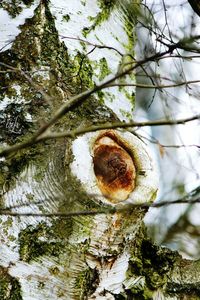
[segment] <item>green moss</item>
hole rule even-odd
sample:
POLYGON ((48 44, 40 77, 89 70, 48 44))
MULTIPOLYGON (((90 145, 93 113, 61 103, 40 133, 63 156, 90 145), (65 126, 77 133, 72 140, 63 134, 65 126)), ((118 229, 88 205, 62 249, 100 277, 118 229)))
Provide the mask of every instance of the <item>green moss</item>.
POLYGON ((122 109, 119 110, 122 115, 123 116, 128 119, 131 120, 133 119, 133 117, 132 113, 126 111, 122 109))
POLYGON ((104 100, 105 94, 104 92, 100 90, 100 91, 97 92, 97 94, 99 101, 100 104, 104 104, 104 100))
POLYGON ((107 76, 112 73, 111 72, 111 71, 108 66, 107 61, 104 57, 100 59, 99 63, 100 67, 99 80, 101 81, 107 76))
POLYGON ((8 238, 8 240, 12 242, 16 241, 16 237, 12 235, 9 235, 8 238))
POLYGON ((6 269, 2 267, 0 267, 0 299, 5 300, 22 300, 21 289, 21 287, 19 283, 16 279, 12 277, 8 274, 6 269))
POLYGON ((93 23, 91 26, 86 28, 86 26, 82 31, 82 33, 84 37, 87 37, 88 34, 103 22, 109 19, 109 17, 115 6, 117 1, 115 0, 98 0, 98 4, 100 9, 100 12, 94 17, 89 17, 90 21, 94 22, 93 23))
POLYGON ((51 275, 55 275, 59 274, 60 270, 59 271, 58 267, 54 266, 50 268, 49 271, 51 275))
POLYGON ((98 280, 98 275, 96 271, 91 269, 89 267, 79 273, 78 277, 76 278, 75 285, 75 289, 79 291, 79 298, 80 300, 87 299, 90 294, 94 291, 94 282, 98 280))
POLYGON ((51 255, 57 257, 59 254, 62 248, 61 242, 56 241, 58 242, 53 241, 51 242, 52 237, 49 231, 48 225, 45 223, 41 223, 35 227, 31 226, 29 226, 25 229, 20 232, 19 237, 20 250, 19 251, 20 255, 20 259, 26 262, 30 262, 30 261, 38 258, 41 256, 47 255, 51 255))
MULTIPOLYGON (((33 119, 40 119, 44 121, 48 120, 57 108, 59 108, 64 98, 59 96, 57 92, 59 88, 63 91, 65 97, 76 94, 85 89, 93 86, 92 75, 93 77, 93 67, 87 56, 79 52, 72 60, 68 55, 67 49, 64 44, 59 41, 53 18, 47 6, 45 6, 45 17, 42 12, 44 4, 42 2, 35 11, 33 18, 26 20, 25 24, 20 26, 21 32, 14 42, 11 49, 5 52, 0 54, 0 60, 15 67, 17 66, 28 72, 40 70, 41 66, 49 69, 49 80, 45 79, 39 74, 34 75, 34 82, 43 86, 53 98, 52 103, 47 103, 41 96, 30 84, 24 80, 23 76, 19 73, 0 74, 0 87, 8 86, 3 96, 13 97, 13 102, 18 96, 14 87, 15 84, 21 87, 20 91, 25 103, 10 107, 7 114, 11 113, 13 123, 18 113, 18 119, 20 131, 18 135, 12 133, 9 135, 5 128, 6 117, 4 112, 2 127, 5 135, 4 141, 9 144, 26 141, 39 126, 39 122, 26 123, 23 115, 24 111, 30 113, 33 119), (42 52, 37 52, 39 47, 42 52), (46 22, 40 22, 45 20, 46 17, 46 22)), ((18 152, 1 164, 1 169, 0 184, 7 190, 13 186, 19 174, 23 171, 25 167, 32 164, 36 167, 36 171, 33 175, 33 179, 39 182, 43 180, 50 158, 54 160, 55 155, 59 156, 59 162, 64 161, 64 156, 59 150, 63 142, 57 142, 51 141, 36 145, 18 152), (45 155, 49 152, 49 158, 45 155)), ((80 105, 73 107, 71 111, 61 120, 55 126, 56 129, 73 129, 83 125, 91 125, 97 123, 116 120, 115 115, 108 109, 92 97, 80 105)), ((65 198, 68 202, 60 200, 59 211, 73 210, 77 208, 90 208, 99 206, 95 203, 91 204, 86 193, 80 187, 80 182, 69 173, 72 173, 68 170, 65 175, 68 181, 61 186, 65 192, 65 198)), ((108 68, 106 60, 102 59, 100 64, 101 70, 101 79, 110 72, 108 68)), ((66 228, 70 222, 66 222, 62 229, 57 225, 64 237, 69 228, 66 228)), ((27 200, 34 201, 34 195, 27 196, 27 200)), ((68 156, 68 165, 60 167, 69 169, 70 158, 68 156)), ((46 208, 41 206, 43 212, 46 208)), ((0 67, 5 71, 7 68, 0 67)), ((33 245, 32 241, 29 242, 33 245)))
POLYGON ((63 219, 57 220, 53 222, 52 223, 51 231, 51 235, 56 237, 58 240, 66 242, 68 239, 73 230, 73 223, 74 223, 72 218, 68 218, 70 219, 63 219))
POLYGON ((200 286, 199 282, 191 283, 182 283, 174 282, 172 283, 168 283, 167 286, 166 290, 169 295, 173 297, 173 296, 177 297, 175 296, 180 297, 177 299, 195 300, 200 299, 200 286))
POLYGON ((133 276, 141 276, 145 278, 146 285, 142 289, 142 291, 140 287, 139 290, 132 289, 131 292, 134 296, 134 299, 143 299, 148 300, 152 299, 153 292, 161 287, 161 289, 166 285, 170 271, 173 266, 175 261, 180 257, 177 252, 172 252, 165 248, 161 248, 155 245, 143 234, 142 236, 137 236, 134 242, 134 248, 131 248, 132 251, 131 256, 129 268, 127 272, 127 278, 131 278, 133 276))
MULTIPOLYGON (((41 4, 36 10, 33 18, 26 20, 25 24, 20 27, 21 32, 13 44, 12 49, 0 55, 2 61, 27 71, 27 74, 33 74, 32 71, 39 70, 43 67, 49 70, 47 78, 35 73, 33 79, 36 84, 40 84, 49 95, 53 96, 49 103, 19 74, 10 74, 8 78, 1 73, 0 85, 4 86, 17 84, 21 86, 21 93, 27 105, 22 104, 35 120, 47 121, 54 113, 57 108, 71 96, 93 86, 93 65, 85 54, 78 52, 74 58, 69 57, 66 46, 59 41, 58 34, 55 28, 54 19, 46 5, 44 15, 40 6, 45 4, 41 0, 41 4), (57 92, 62 89, 62 94, 57 92)), ((51 141, 37 145, 19 152, 8 159, 7 164, 10 173, 6 178, 8 182, 15 181, 17 176, 22 172, 24 167, 33 164, 37 170, 33 175, 33 181, 43 182, 44 176, 49 175, 48 183, 58 184, 60 193, 57 205, 58 211, 65 212, 98 208, 99 204, 91 200, 81 186, 79 181, 72 175, 69 167, 73 157, 71 152, 65 153, 64 148, 70 149, 73 138, 60 141, 51 141), (55 166, 56 172, 47 167, 50 162, 55 166)), ((44 256, 51 256, 56 257, 65 256, 65 262, 72 247, 69 242, 69 237, 75 240, 81 237, 89 237, 92 224, 92 217, 75 218, 51 220, 52 224, 46 223, 41 223, 36 226, 29 226, 19 233, 19 247, 20 259, 26 262, 30 262, 44 256)), ((102 103, 91 97, 84 102, 73 107, 55 126, 52 130, 68 130, 97 123, 116 120, 116 116, 102 104, 104 94, 99 91, 102 103)), ((83 290, 83 296, 88 294, 88 290, 92 291, 92 284, 99 277, 88 268, 81 273, 77 280, 76 285, 83 290)), ((102 21, 108 19, 116 1, 99 1, 101 10, 94 22, 94 27, 100 25, 102 21)), ((15 139, 19 142, 27 140, 40 125, 40 121, 34 121, 15 139)), ((100 62, 100 79, 103 80, 110 72, 107 62, 104 58, 100 62)), ((89 240, 85 240, 78 249, 80 256, 87 252, 89 240)), ((12 88, 5 90, 5 95, 15 98, 17 97, 16 91, 12 88)), ((57 276, 60 271, 54 266, 50 271, 52 275, 57 276)), ((26 195, 28 201, 32 202, 34 195, 26 195)), ((46 205, 40 204, 41 211, 46 212, 46 205)), ((13 135, 6 142, 13 143, 13 135)), ((54 198, 54 194, 47 199, 54 198)))
POLYGON ((80 87, 80 92, 83 88, 92 88, 94 85, 92 78, 93 74, 93 69, 89 60, 87 56, 79 52, 78 52, 73 61, 71 64, 71 70, 70 68, 71 74, 71 78, 73 78, 74 84, 75 84, 80 87))
MULTIPOLYGON (((0 127, 3 140, 9 144, 25 141, 31 137, 33 131, 37 130, 40 122, 27 122, 25 118, 26 113, 30 113, 33 119, 39 119, 46 120, 51 117, 52 105, 55 109, 60 106, 60 102, 64 99, 59 99, 59 94, 49 87, 55 87, 60 85, 60 73, 65 80, 70 77, 65 74, 69 74, 70 68, 68 62, 68 57, 66 49, 59 41, 55 30, 54 21, 47 8, 46 11, 46 17, 49 18, 49 22, 47 22, 43 31, 41 29, 41 4, 36 10, 33 19, 27 19, 25 24, 21 26, 21 32, 15 40, 11 49, 3 53, 0 53, 0 60, 7 64, 20 67, 28 72, 36 69, 40 69, 42 65, 53 71, 50 75, 50 81, 43 79, 39 74, 33 78, 34 82, 41 84, 52 92, 56 94, 55 103, 47 103, 41 96, 29 83, 24 80, 23 76, 19 73, 0 74, 0 86, 4 91, 3 96, 13 98, 13 103, 18 96, 13 86, 20 86, 20 93, 25 103, 19 104, 12 104, 8 106, 0 116, 0 127), (37 47, 34 47, 36 38, 41 47, 41 55, 37 52, 37 47)), ((0 164, 1 172, 0 181, 1 187, 10 186, 20 172, 23 170, 24 166, 31 162, 34 156, 34 164, 39 166, 36 176, 39 182, 42 178, 43 174, 40 170, 45 168, 43 163, 46 159, 43 154, 49 147, 48 142, 43 144, 34 146, 31 148, 18 152, 15 156, 8 159, 0 164)), ((71 81, 65 85, 72 87, 71 81)), ((1 66, 1 69, 6 70, 7 68, 1 66)), ((71 87, 68 92, 72 92, 71 87)))
POLYGON ((179 255, 175 251, 174 253, 167 249, 163 248, 163 249, 157 246, 152 244, 149 240, 144 240, 142 243, 141 252, 142 250, 143 260, 143 265, 144 271, 146 274, 146 278, 148 278, 147 283, 150 287, 155 288, 159 288, 157 287, 162 286, 166 283, 167 279, 166 276, 173 265, 174 261, 176 260, 179 255))
POLYGON ((10 16, 14 18, 22 12, 22 7, 19 5, 15 5, 11 3, 9 3, 5 0, 1 3, 0 4, 0 8, 2 8, 8 12, 10 16))
POLYGON ((127 91, 127 89, 124 89, 124 93, 126 97, 126 99, 128 99, 132 105, 132 112, 134 110, 135 106, 135 92, 132 91, 132 92, 127 91))
POLYGON ((132 53, 130 54, 134 55, 134 46, 136 42, 136 34, 134 29, 136 25, 138 17, 141 16, 140 5, 141 0, 138 0, 134 1, 126 1, 126 3, 118 1, 119 5, 119 6, 122 12, 124 13, 125 17, 124 19, 125 23, 124 28, 127 34, 129 40, 127 45, 123 45, 126 47, 128 53, 132 53))
MULTIPOLYGON (((17 95, 15 89, 12 85, 20 85, 21 89, 21 96, 25 99, 25 104, 19 105, 19 109, 24 112, 30 113, 34 121, 35 118, 45 120, 49 119, 53 113, 60 105, 64 97, 68 97, 69 94, 73 95, 93 86, 92 75, 93 77, 93 67, 87 57, 83 53, 78 52, 74 59, 70 61, 65 45, 59 41, 57 32, 55 28, 54 19, 46 6, 46 13, 45 18, 49 19, 41 29, 41 21, 44 17, 41 12, 42 3, 35 11, 34 17, 26 20, 25 24, 20 26, 21 32, 18 36, 13 44, 11 49, 4 53, 0 54, 0 60, 14 66, 18 66, 28 72, 34 70, 40 70, 41 66, 48 67, 50 80, 46 80, 40 75, 34 75, 34 81, 46 88, 48 92, 52 97, 53 102, 49 105, 33 87, 25 81, 21 74, 0 74, 0 87, 8 86, 9 88, 5 91, 5 95, 15 98, 17 95), (59 97, 58 90, 63 90, 59 97), (39 47, 42 52, 37 52, 39 47), (54 111, 51 110, 54 106, 54 111)), ((8 144, 23 141, 30 137, 30 134, 37 129, 39 124, 35 122, 25 122, 23 114, 19 114, 15 108, 11 111, 18 113, 18 133, 16 136, 12 131, 9 136, 5 130, 6 118, 5 111, 2 123, 5 135, 5 140, 8 144)), ((109 71, 104 60, 102 60, 101 67, 101 78, 110 72, 109 71)), ((76 128, 75 120, 77 116, 77 112, 71 112, 68 120, 72 123, 70 118, 73 114, 73 122, 76 128)), ((14 114, 10 120, 10 125, 15 121, 16 117, 14 114)), ((82 111, 87 106, 82 106, 82 111)), ((95 106, 99 106, 96 101, 95 106)), ((5 71, 7 68, 1 68, 5 71)), ((92 100, 90 99, 87 103, 92 100)))
POLYGON ((8 12, 10 16, 14 18, 19 15, 22 11, 25 4, 28 8, 29 7, 33 4, 34 0, 22 0, 14 1, 16 0, 9 1, 5 0, 1 0, 0 7, 1 8, 2 8, 8 12))
POLYGON ((128 38, 129 41, 127 45, 126 44, 127 51, 133 54, 134 48, 135 43, 136 45, 136 38, 134 29, 134 25, 136 24, 132 23, 132 20, 128 19, 125 24, 125 30, 127 34, 128 38))
POLYGON ((6 222, 5 220, 3 224, 7 227, 7 226, 10 227, 11 226, 13 222, 13 218, 12 217, 8 217, 6 220, 6 222))
MULTIPOLYGON (((128 44, 123 46, 127 49, 127 52, 133 53, 134 46, 136 41, 136 37, 134 29, 135 25, 136 25, 137 19, 140 14, 140 1, 133 2, 131 1, 127 1, 126 3, 114 0, 99 0, 98 3, 100 10, 100 12, 94 17, 89 16, 89 20, 93 22, 91 26, 83 28, 82 33, 85 38, 88 34, 98 26, 100 25, 107 20, 108 20, 113 10, 116 6, 120 7, 121 10, 124 14, 124 21, 125 23, 124 28, 127 34, 128 38, 128 44)), ((117 36, 113 37, 117 40, 119 40, 117 36)))
POLYGON ((63 16, 63 20, 67 22, 70 20, 70 16, 71 15, 67 14, 63 16))

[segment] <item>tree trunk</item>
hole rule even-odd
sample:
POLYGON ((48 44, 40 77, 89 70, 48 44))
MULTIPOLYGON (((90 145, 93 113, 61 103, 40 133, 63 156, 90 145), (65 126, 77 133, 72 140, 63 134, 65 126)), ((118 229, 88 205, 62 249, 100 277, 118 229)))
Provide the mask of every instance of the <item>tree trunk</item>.
MULTIPOLYGON (((30 147, 20 150, 0 161, 1 213, 0 230, 1 234, 0 257, 0 299, 7 299, 146 299, 199 299, 200 290, 199 263, 182 259, 178 253, 156 246, 148 239, 143 222, 146 210, 141 208, 124 210, 133 203, 142 203, 154 200, 157 188, 157 181, 153 163, 146 148, 140 140, 131 133, 120 130, 104 130, 68 138, 56 139, 34 144, 30 147), (123 208, 118 212, 100 214, 63 216, 68 213, 109 209, 123 208), (106 169, 101 160, 102 154, 111 166, 112 172, 106 169)), ((25 141, 44 124, 54 116, 56 111, 73 96, 85 91, 120 71, 134 54, 135 35, 134 28, 139 12, 139 2, 109 0, 57 1, 20 1, 16 4, 3 0, 0 5, 2 45, 0 54, 1 70, 0 76, 1 96, 0 108, 1 148, 25 141)), ((57 132, 75 129, 117 120, 132 120, 134 105, 134 88, 111 87, 98 92, 93 96, 72 105, 67 113, 57 121, 52 130, 57 132)), ((134 81, 134 74, 132 73, 117 82, 134 81)))

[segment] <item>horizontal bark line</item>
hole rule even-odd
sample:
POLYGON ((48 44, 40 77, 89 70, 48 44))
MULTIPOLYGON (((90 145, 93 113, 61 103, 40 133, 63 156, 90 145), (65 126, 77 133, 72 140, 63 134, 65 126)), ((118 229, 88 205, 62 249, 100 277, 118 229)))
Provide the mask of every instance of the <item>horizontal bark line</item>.
MULTIPOLYGON (((178 204, 195 204, 200 203, 200 198, 194 199, 189 199, 185 197, 185 198, 178 199, 171 201, 167 201, 169 200, 159 202, 149 203, 144 203, 128 204, 123 206, 125 207, 117 207, 117 205, 114 207, 110 207, 102 209, 90 211, 89 210, 85 211, 77 211, 65 213, 28 213, 22 212, 24 213, 8 211, 8 209, 18 208, 22 206, 25 206, 25 204, 20 205, 3 209, 0 209, 0 215, 4 215, 16 217, 20 216, 23 217, 27 217, 31 216, 36 217, 49 217, 49 218, 53 217, 68 218, 76 216, 90 216, 100 214, 113 214, 119 212, 133 212, 135 208, 136 209, 161 208, 159 207, 161 207, 178 204)), ((26 205, 33 204, 35 203, 28 203, 30 204, 26 204, 26 205)))

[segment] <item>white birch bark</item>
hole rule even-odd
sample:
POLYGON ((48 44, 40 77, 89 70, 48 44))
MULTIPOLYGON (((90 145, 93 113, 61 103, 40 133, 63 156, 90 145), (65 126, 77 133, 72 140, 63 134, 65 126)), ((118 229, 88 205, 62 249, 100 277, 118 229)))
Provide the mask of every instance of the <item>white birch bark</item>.
MULTIPOLYGON (((1 274, 0 285, 0 293, 1 299, 130 299, 181 299, 183 293, 187 299, 188 291, 198 296, 198 274, 193 271, 199 263, 190 263, 181 259, 178 254, 154 246, 148 239, 142 221, 146 210, 137 209, 121 213, 80 216, 66 219, 26 216, 21 217, 1 216, 0 229, 1 234, 0 255, 1 274), (183 269, 188 271, 182 274, 183 269)), ((1 21, 0 61, 15 68, 20 68, 28 74, 33 82, 50 95, 50 101, 42 97, 40 91, 22 77, 21 73, 10 72, 9 67, 1 66, 1 86, 2 90, 0 106, 1 112, 0 126, 2 147, 25 140, 44 122, 48 120, 63 103, 67 102, 69 98, 117 73, 123 61, 128 59, 129 55, 134 55, 134 26, 137 18, 138 4, 127 1, 96 1, 92 0, 58 1, 33 1, 28 6, 24 0, 16 4, 3 0, 0 6, 1 21)), ((1 207, 20 213, 62 213, 128 205, 135 203, 148 202, 154 200, 157 188, 157 180, 154 165, 146 148, 141 141, 129 132, 111 131, 120 143, 121 150, 123 145, 134 160, 136 172, 135 187, 123 201, 114 201, 103 195, 96 178, 92 159, 95 142, 103 132, 91 133, 78 137, 41 143, 1 160, 1 207)), ((113 87, 98 93, 81 104, 74 107, 54 126, 54 130, 72 129, 97 123, 119 119, 125 121, 133 118, 134 102, 134 89, 113 87)), ((121 80, 134 81, 134 73, 121 80)))

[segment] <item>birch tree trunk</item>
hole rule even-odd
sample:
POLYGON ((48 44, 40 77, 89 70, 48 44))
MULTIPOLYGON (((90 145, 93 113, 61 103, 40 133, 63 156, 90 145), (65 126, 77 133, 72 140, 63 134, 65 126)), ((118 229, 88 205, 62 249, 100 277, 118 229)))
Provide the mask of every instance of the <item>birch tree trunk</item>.
MULTIPOLYGON (((141 203, 153 201, 156 195, 157 181, 153 163, 144 144, 130 132, 119 130, 103 130, 72 137, 46 141, 21 150, 0 161, 1 174, 0 178, 1 190, 0 299, 124 299, 199 299, 200 290, 199 263, 182 259, 178 253, 154 245, 147 237, 143 221, 146 210, 138 208, 110 214, 81 215, 65 218, 54 216, 45 217, 41 214, 67 213, 129 206, 133 203, 141 203), (102 157, 111 166, 111 170, 107 170, 102 161, 102 157), (9 216, 9 212, 19 214, 19 216, 9 216), (41 215, 36 217, 28 213, 41 215)), ((139 12, 139 3, 128 1, 105 0, 61 1, 18 1, 17 3, 3 0, 0 5, 1 39, 0 65, 1 71, 0 75, 1 97, 0 108, 1 148, 25 141, 46 122, 52 118, 57 110, 74 96, 109 78, 123 68, 124 61, 128 62, 130 56, 134 56, 134 47, 135 43, 134 28, 139 12)), ((56 122, 52 130, 57 131, 70 130, 107 122, 132 120, 134 107, 134 88, 111 87, 98 92, 84 101, 73 104, 68 112, 56 122)), ((135 82, 134 74, 128 74, 121 82, 135 82)))

